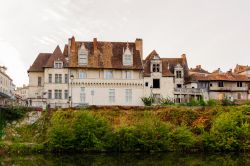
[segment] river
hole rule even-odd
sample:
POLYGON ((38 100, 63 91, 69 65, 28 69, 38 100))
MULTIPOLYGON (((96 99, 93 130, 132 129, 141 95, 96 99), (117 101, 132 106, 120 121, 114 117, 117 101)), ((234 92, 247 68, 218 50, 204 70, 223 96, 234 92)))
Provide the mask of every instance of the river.
POLYGON ((42 155, 36 155, 20 156, 16 155, 14 156, 10 156, 0 157, 0 165, 3 166, 7 165, 28 166, 78 166, 82 165, 91 166, 144 166, 169 166, 203 166, 201 165, 210 166, 245 166, 250 166, 250 153, 244 154, 236 154, 232 153, 228 154, 191 154, 169 153, 160 153, 152 154, 132 153, 110 154, 104 154, 100 153, 98 154, 88 154, 54 155, 50 154, 42 155))

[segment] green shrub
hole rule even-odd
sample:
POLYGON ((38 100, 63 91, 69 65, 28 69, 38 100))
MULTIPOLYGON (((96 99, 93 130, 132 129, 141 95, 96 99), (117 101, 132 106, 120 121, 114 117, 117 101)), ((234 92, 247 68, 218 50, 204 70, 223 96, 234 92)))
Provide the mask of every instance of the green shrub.
POLYGON ((141 99, 143 102, 145 106, 151 106, 155 101, 156 100, 152 97, 142 97, 141 99))
POLYGON ((207 105, 210 106, 214 106, 218 105, 218 102, 217 101, 213 99, 209 99, 207 102, 207 105))
POLYGON ((162 122, 157 119, 150 117, 146 117, 134 126, 130 127, 123 127, 117 130, 115 134, 115 139, 113 146, 116 151, 162 151, 171 150, 173 149, 172 144, 172 134, 171 129, 172 131, 172 127, 170 124, 162 122))
POLYGON ((195 147, 196 141, 196 139, 194 135, 185 125, 180 125, 182 126, 177 127, 175 131, 173 136, 174 138, 175 147, 177 150, 186 151, 184 150, 189 150, 195 147))
POLYGON ((109 137, 112 131, 110 127, 106 121, 102 118, 93 116, 91 113, 87 112, 80 111, 76 112, 65 112, 59 111, 54 113, 51 120, 51 128, 49 132, 49 145, 52 150, 68 150, 73 149, 81 151, 90 150, 103 150, 110 145, 109 137))
POLYGON ((162 106, 173 105, 176 103, 172 102, 174 101, 169 98, 161 98, 160 103, 162 106))
POLYGON ((234 99, 233 101, 228 99, 229 98, 223 98, 225 99, 221 100, 221 105, 224 106, 231 106, 236 105, 236 101, 234 99))
POLYGON ((249 142, 250 136, 250 130, 248 122, 247 123, 246 118, 242 113, 242 111, 231 111, 229 112, 224 112, 220 114, 213 120, 211 129, 209 134, 206 133, 204 136, 204 140, 205 148, 209 150, 228 151, 236 151, 241 150, 247 145, 249 145, 250 141, 249 142))

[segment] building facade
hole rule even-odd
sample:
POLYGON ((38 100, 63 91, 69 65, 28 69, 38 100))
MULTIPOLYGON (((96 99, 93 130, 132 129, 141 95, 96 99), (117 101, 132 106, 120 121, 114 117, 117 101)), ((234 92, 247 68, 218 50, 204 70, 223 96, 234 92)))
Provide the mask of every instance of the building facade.
POLYGON ((16 103, 16 104, 24 106, 28 106, 28 99, 29 87, 25 85, 21 86, 23 87, 17 87, 14 92, 16 103))
POLYGON ((14 93, 15 85, 13 83, 12 79, 8 76, 6 72, 7 68, 3 66, 0 66, 0 105, 4 105, 9 104, 13 99, 14 101, 14 93))
MULTIPOLYGON (((250 83, 250 79, 244 75, 236 74, 238 73, 233 73, 231 70, 227 72, 223 72, 219 69, 211 73, 205 72, 202 68, 201 72, 194 72, 190 75, 189 80, 186 84, 187 86, 191 86, 203 91, 203 96, 205 100, 212 99, 219 100, 226 99, 224 98, 231 100, 248 100, 249 88, 248 84, 250 83)), ((197 68, 196 71, 198 71, 197 68)))
POLYGON ((226 97, 230 99, 244 100, 248 99, 248 84, 249 80, 246 76, 235 73, 223 73, 219 71, 211 73, 201 68, 201 64, 193 69, 189 69, 185 53, 178 58, 161 58, 158 53, 154 50, 143 60, 143 43, 142 39, 137 39, 133 42, 115 42, 99 41, 95 38, 91 41, 76 41, 73 36, 64 47, 62 52, 58 45, 52 53, 40 53, 28 71, 29 77, 28 105, 38 107, 80 107, 88 105, 100 105, 105 106, 110 105, 133 106, 143 106, 142 97, 153 97, 157 105, 163 98, 177 103, 188 102, 194 99, 203 99, 207 100, 212 99, 222 99, 226 97))

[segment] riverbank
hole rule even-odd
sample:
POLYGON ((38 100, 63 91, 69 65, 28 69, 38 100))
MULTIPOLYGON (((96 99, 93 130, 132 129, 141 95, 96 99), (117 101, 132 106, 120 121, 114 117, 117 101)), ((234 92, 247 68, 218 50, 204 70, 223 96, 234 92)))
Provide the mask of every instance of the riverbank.
POLYGON ((4 134, 0 142, 0 153, 17 153, 21 154, 53 152, 61 153, 66 152, 164 152, 171 152, 175 151, 190 152, 211 152, 218 151, 222 152, 235 151, 250 151, 250 106, 246 105, 240 106, 232 106, 224 107, 220 106, 212 107, 191 107, 179 106, 157 107, 143 107, 139 108, 117 107, 92 107, 84 109, 76 110, 67 109, 63 110, 55 110, 42 112, 38 119, 28 122, 26 120, 34 117, 27 112, 26 116, 16 121, 8 123, 4 130, 4 134))

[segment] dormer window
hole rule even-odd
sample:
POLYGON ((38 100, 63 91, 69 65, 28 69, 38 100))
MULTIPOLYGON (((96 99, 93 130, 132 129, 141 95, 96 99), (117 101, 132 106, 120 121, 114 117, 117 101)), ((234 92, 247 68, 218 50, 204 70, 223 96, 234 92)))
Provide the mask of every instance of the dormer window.
POLYGON ((85 47, 83 43, 78 51, 78 65, 87 65, 88 63, 88 51, 85 47))
POLYGON ((160 72, 160 64, 153 64, 153 70, 152 68, 153 72, 160 72))
POLYGON ((176 78, 182 78, 182 71, 176 71, 176 78))
POLYGON ((63 68, 63 62, 58 60, 54 62, 54 68, 59 68, 57 69, 62 68, 63 68))
POLYGON ((130 52, 129 45, 127 42, 127 46, 125 50, 123 50, 123 65, 125 66, 129 66, 133 65, 133 53, 131 50, 130 52))

